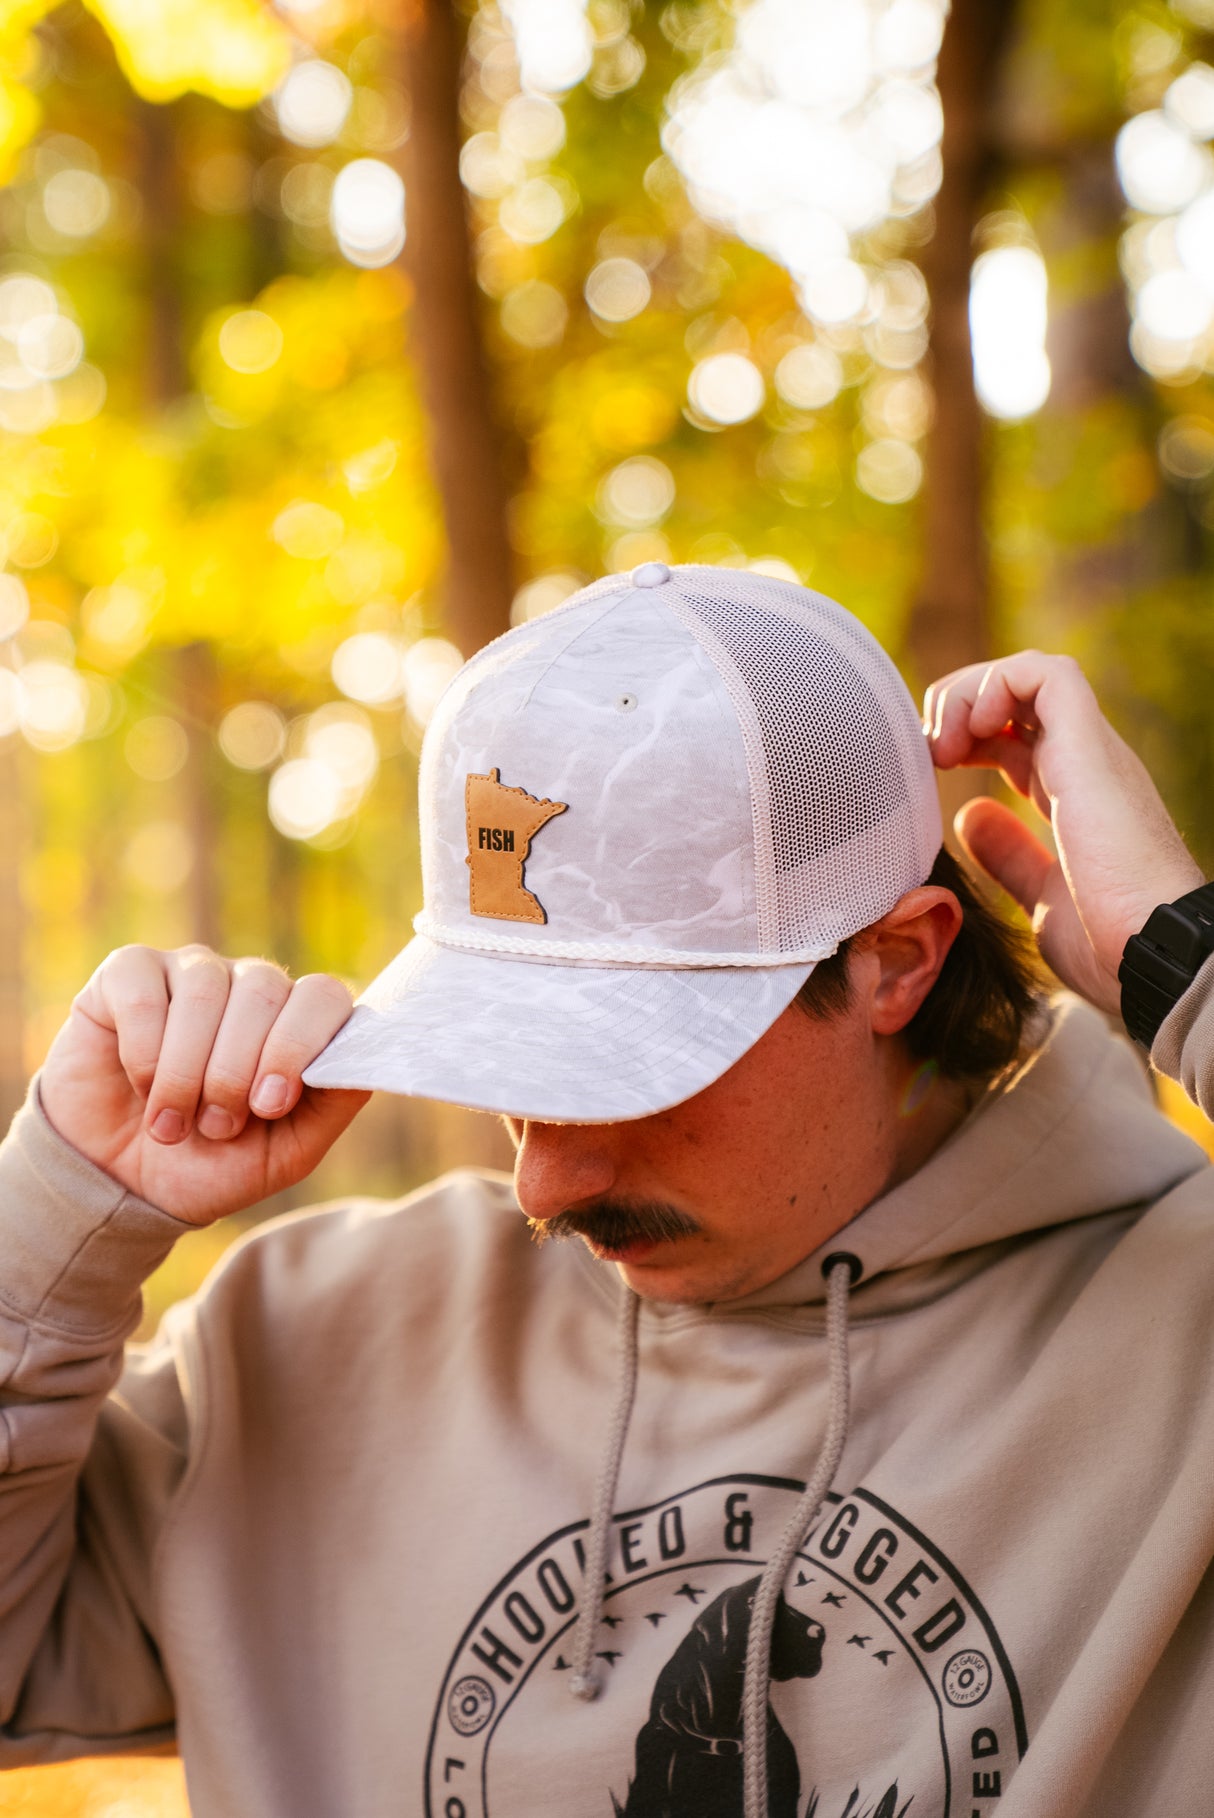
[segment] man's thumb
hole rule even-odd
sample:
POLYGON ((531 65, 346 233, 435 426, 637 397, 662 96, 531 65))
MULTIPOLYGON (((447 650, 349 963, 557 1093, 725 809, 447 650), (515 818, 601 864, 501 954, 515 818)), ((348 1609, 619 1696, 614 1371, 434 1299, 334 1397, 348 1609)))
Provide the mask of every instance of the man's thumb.
POLYGON ((362 1090, 306 1088, 292 1116, 299 1146, 309 1157, 309 1165, 314 1165, 342 1133, 372 1096, 371 1092, 362 1090))
POLYGON ((965 804, 955 815, 954 828, 966 852, 1019 903, 1031 920, 1044 892, 1047 876, 1055 862, 1052 854, 1033 834, 1009 807, 985 797, 979 797, 965 804))

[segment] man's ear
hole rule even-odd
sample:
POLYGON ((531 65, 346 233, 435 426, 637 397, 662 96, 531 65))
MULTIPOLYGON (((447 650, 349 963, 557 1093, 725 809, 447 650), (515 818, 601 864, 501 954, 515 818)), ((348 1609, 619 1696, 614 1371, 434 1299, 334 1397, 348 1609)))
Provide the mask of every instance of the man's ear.
POLYGON ((859 940, 866 964, 871 1026, 876 1034, 897 1034, 912 1020, 935 982, 962 923, 962 909, 954 892, 940 886, 925 885, 908 891, 887 915, 864 931, 859 940))

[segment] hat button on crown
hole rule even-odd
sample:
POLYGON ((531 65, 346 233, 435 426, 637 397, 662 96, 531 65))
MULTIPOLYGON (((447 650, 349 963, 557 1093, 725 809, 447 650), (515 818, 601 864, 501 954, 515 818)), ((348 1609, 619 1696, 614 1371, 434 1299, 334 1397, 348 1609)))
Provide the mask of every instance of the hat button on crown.
POLYGON ((634 587, 649 589, 668 583, 671 577, 669 567, 662 562, 652 561, 641 564, 632 572, 631 580, 634 587))

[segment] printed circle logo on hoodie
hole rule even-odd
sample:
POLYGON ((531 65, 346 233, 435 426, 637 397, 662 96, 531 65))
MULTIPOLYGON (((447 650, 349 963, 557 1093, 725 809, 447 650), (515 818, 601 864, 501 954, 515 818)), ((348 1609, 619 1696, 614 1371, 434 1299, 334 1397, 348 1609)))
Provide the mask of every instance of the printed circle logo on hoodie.
MULTIPOLYGON (((597 1661, 603 1689, 592 1704, 569 1694, 570 1644, 584 1570, 584 1521, 547 1536, 495 1587, 465 1629, 438 1697, 426 1769, 426 1818, 567 1818, 573 1812, 619 1818, 701 1818, 742 1812, 742 1681, 751 1607, 761 1573, 803 1486, 789 1481, 749 1475, 712 1480, 639 1512, 617 1515, 597 1661)), ((852 1818, 859 1812, 968 1818, 976 1801, 1001 1797, 1027 1744, 1021 1701, 1010 1663, 986 1612, 945 1556, 890 1506, 862 1488, 846 1498, 833 1493, 793 1564, 776 1614, 768 1702, 769 1795, 772 1818, 852 1818)))

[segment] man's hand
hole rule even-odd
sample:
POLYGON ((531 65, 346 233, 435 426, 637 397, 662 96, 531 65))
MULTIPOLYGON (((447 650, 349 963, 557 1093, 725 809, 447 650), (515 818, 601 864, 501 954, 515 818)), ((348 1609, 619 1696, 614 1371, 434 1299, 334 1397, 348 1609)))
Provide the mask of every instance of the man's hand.
POLYGON ((305 1178, 370 1096, 369 1092, 305 1089, 299 1076, 351 1014, 351 997, 340 980, 316 973, 294 982, 264 959, 229 961, 200 945, 167 952, 132 944, 109 955, 78 996, 46 1059, 40 1081, 43 1109, 59 1134, 128 1189, 190 1224, 205 1225, 305 1178))
POLYGON ((995 768, 1052 823, 1057 858, 1007 806, 982 798, 966 804, 956 817, 956 831, 967 851, 1026 910, 1045 961, 1062 981, 1105 1012, 1120 1013, 1118 968, 1126 940, 1141 929, 1153 909, 1199 886, 1204 880, 1142 763, 1106 720, 1084 675, 1073 659, 1031 651, 959 670, 932 684, 925 701, 925 726, 934 763, 942 770, 960 766, 995 768))

